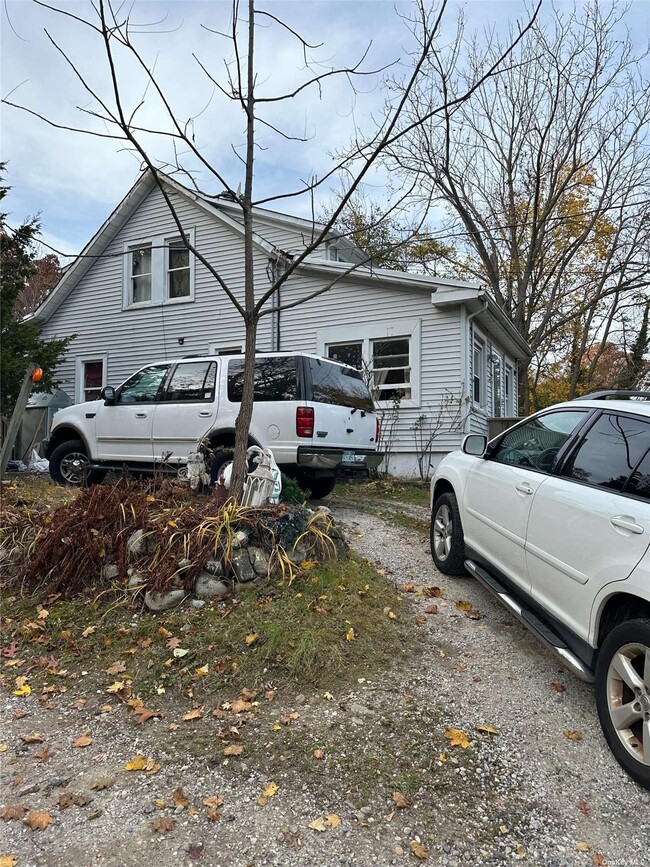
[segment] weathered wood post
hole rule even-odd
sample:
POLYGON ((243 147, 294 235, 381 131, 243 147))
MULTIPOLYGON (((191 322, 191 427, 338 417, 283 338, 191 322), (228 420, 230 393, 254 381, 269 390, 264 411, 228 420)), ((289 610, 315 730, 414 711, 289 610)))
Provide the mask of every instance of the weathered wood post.
POLYGON ((41 369, 37 364, 32 362, 28 367, 14 408, 0 452, 0 480, 4 477, 6 468, 12 448, 17 436, 20 423, 30 395, 33 384, 41 378, 40 374, 37 379, 34 379, 34 374, 41 369))

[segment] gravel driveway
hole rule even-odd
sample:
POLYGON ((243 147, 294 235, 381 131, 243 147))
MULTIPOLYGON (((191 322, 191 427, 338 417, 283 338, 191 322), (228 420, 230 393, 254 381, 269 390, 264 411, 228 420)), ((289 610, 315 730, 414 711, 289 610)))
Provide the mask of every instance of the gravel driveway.
POLYGON ((600 734, 592 689, 563 671, 549 654, 471 579, 448 579, 434 571, 423 532, 395 526, 336 499, 331 508, 350 528, 354 548, 405 587, 403 608, 390 614, 413 624, 413 653, 338 693, 280 694, 243 727, 244 754, 226 761, 214 733, 218 719, 197 720, 195 728, 170 728, 174 708, 166 706, 166 719, 135 727, 126 713, 99 713, 106 696, 89 696, 85 705, 64 694, 49 710, 34 697, 3 696, 2 804, 48 812, 53 821, 45 830, 31 830, 20 820, 0 822, 0 856, 14 854, 18 867, 141 866, 145 860, 162 867, 202 862, 213 867, 328 867, 427 863, 438 865, 520 863, 548 867, 650 867, 650 795, 627 778, 610 755, 600 734), (126 773, 123 766, 138 753, 161 765, 158 773, 126 773), (47 763, 34 759, 43 746, 24 744, 19 735, 37 731, 53 749, 47 763), (88 731, 93 745, 85 749, 71 749, 72 741, 88 731), (216 795, 224 802, 211 817, 203 801, 216 795), (467 736, 469 746, 452 745, 453 728, 467 736), (279 718, 295 712, 291 725, 278 725, 279 718))

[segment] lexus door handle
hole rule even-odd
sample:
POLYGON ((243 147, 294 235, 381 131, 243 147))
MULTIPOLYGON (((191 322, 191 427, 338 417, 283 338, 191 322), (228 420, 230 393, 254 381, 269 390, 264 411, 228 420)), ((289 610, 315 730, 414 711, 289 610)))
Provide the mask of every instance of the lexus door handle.
POLYGON ((525 482, 520 482, 515 486, 517 491, 526 494, 531 495, 534 493, 533 489, 529 483, 525 482))
POLYGON ((633 518, 626 516, 615 516, 610 519, 610 523, 616 528, 624 529, 634 534, 643 534, 644 528, 635 522, 633 518))
POLYGON ((148 414, 147 412, 143 411, 141 412, 136 412, 135 417, 138 418, 146 418, 148 414))

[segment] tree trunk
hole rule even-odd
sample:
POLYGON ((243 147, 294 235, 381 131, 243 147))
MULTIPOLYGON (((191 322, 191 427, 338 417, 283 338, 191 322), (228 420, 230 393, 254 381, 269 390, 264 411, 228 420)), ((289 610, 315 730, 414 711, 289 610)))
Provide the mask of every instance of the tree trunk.
POLYGON ((241 404, 235 427, 235 446, 230 491, 231 496, 239 501, 241 497, 246 474, 246 451, 248 447, 248 439, 253 408, 254 392, 254 376, 256 337, 259 318, 253 314, 245 319, 245 353, 243 383, 241 404))

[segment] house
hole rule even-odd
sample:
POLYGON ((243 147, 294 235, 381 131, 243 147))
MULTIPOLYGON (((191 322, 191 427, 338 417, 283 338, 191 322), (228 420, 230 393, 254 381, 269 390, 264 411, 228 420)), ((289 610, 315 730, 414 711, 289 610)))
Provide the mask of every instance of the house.
MULTIPOLYGON (((488 417, 516 415, 517 363, 530 354, 527 345, 485 291, 476 284, 363 266, 346 275, 351 262, 364 262, 364 254, 347 239, 332 234, 280 289, 282 306, 310 294, 340 274, 340 280, 329 291, 301 305, 261 318, 257 343, 260 351, 303 350, 330 356, 369 371, 378 405, 384 409, 384 443, 391 451, 390 471, 397 474, 418 473, 415 425, 423 441, 437 424, 425 465, 459 445, 465 431, 486 432, 488 417)), ((152 172, 146 171, 64 274, 60 282, 33 315, 46 338, 77 334, 58 373, 64 391, 76 402, 96 398, 104 384, 117 385, 138 368, 150 362, 194 354, 240 352, 243 348, 243 321, 206 268, 190 254, 179 239, 177 227, 152 172)), ((243 225, 237 204, 225 197, 206 197, 165 176, 166 189, 193 244, 218 269, 230 286, 243 290, 243 225)), ((293 255, 304 249, 314 230, 313 222, 258 208, 255 215, 255 273, 260 292, 268 287, 279 249, 293 255)))

